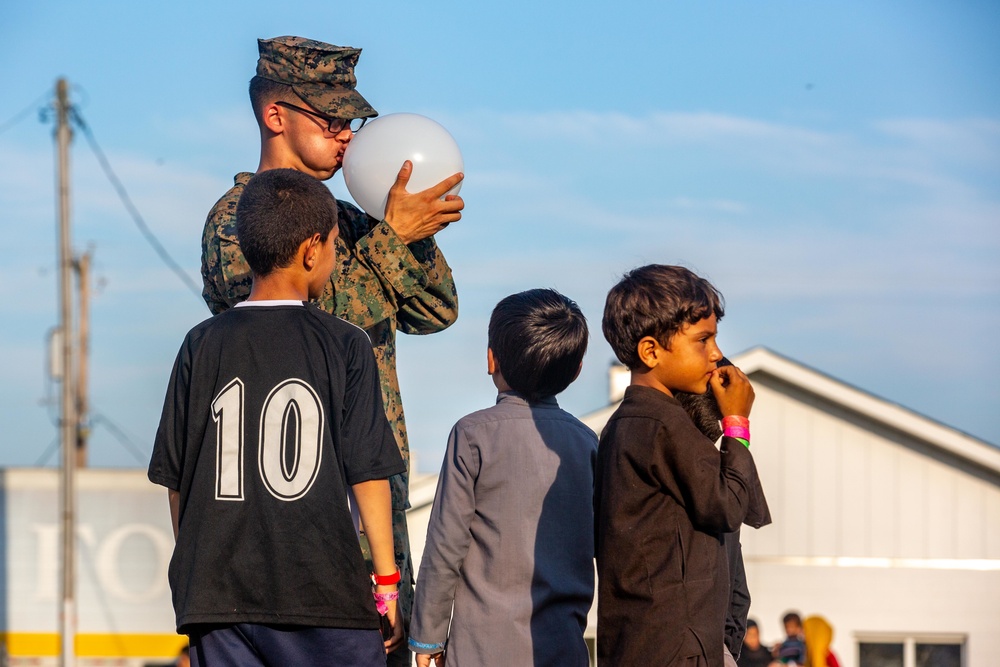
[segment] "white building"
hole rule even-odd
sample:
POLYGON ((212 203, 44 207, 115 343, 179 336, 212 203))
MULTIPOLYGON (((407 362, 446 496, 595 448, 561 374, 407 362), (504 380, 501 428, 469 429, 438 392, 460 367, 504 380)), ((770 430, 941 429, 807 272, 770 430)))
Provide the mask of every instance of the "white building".
MULTIPOLYGON (((751 417, 753 450, 774 522, 758 531, 745 527, 741 535, 752 602, 751 616, 760 621, 762 638, 768 643, 784 639, 779 618, 788 610, 824 615, 835 628, 833 647, 843 667, 990 667, 1000 664, 1000 449, 961 433, 759 347, 732 359, 750 376, 757 394, 751 417)), ((414 481, 411 536, 415 558, 420 558, 435 479, 430 476, 414 481)), ((598 433, 616 407, 628 379, 627 371, 613 368, 611 405, 582 418, 598 433)), ((593 617, 587 635, 594 634, 593 617)))
POLYGON ((762 623, 765 638, 780 639, 779 617, 789 608, 825 615, 835 628, 834 648, 845 667, 948 667, 987 667, 1000 663, 1000 449, 758 347, 732 360, 751 376, 757 396, 751 417, 754 454, 773 516, 773 524, 758 531, 744 529, 742 539, 754 614, 762 623), (941 648, 933 661, 920 661, 938 644, 958 644, 958 648, 941 648), (948 651, 962 656, 962 662, 947 662, 948 651))
MULTIPOLYGON (((112 665, 123 667, 170 663, 187 640, 174 632, 174 618, 166 575, 173 544, 166 490, 147 481, 145 471, 84 469, 77 472, 76 608, 78 633, 75 640, 77 664, 85 666, 112 665)), ((55 665, 60 652, 59 620, 61 604, 61 552, 59 491, 60 471, 48 469, 9 469, 0 471, 0 602, 0 665, 55 665)))

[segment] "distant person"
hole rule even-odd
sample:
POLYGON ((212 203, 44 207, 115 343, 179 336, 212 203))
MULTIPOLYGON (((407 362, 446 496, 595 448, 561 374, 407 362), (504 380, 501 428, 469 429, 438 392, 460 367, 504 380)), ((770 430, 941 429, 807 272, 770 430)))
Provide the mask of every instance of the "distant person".
POLYGON ((724 649, 724 623, 732 589, 723 536, 736 530, 747 516, 751 489, 759 482, 749 447, 749 415, 754 393, 747 377, 735 366, 717 367, 723 356, 716 343, 717 321, 725 314, 721 296, 711 284, 680 266, 649 265, 629 272, 608 294, 603 319, 603 332, 619 360, 631 370, 631 385, 601 435, 595 492, 596 552, 599 577, 597 658, 602 667, 722 665, 724 649), (710 385, 724 416, 721 452, 700 432, 673 393, 704 394, 710 385))
MULTIPOLYGON (((320 308, 365 329, 372 341, 381 384, 382 401, 403 461, 409 465, 409 449, 396 367, 396 333, 429 334, 443 330, 456 321, 458 312, 457 294, 450 267, 435 242, 433 235, 460 218, 464 202, 459 196, 443 196, 463 178, 459 173, 424 191, 410 194, 406 189, 413 165, 408 161, 401 166, 396 183, 389 192, 383 221, 372 218, 349 203, 337 200, 339 234, 335 237, 336 269, 316 299, 320 308)), ((259 60, 249 87, 250 102, 260 131, 260 159, 256 172, 288 167, 325 181, 342 168, 344 152, 359 128, 378 113, 356 89, 355 67, 362 50, 288 36, 258 40, 259 60)), ((236 232, 235 208, 252 173, 243 172, 236 174, 233 187, 214 205, 205 222, 202 244, 203 297, 213 315, 225 311, 249 297, 252 276, 236 232)), ((404 616, 408 621, 412 595, 412 569, 405 511, 408 506, 408 473, 390 479, 397 565, 401 574, 400 593, 404 616)), ((405 648, 390 658, 389 665, 410 665, 410 657, 405 648)))
POLYGON ((772 656, 770 650, 760 642, 759 628, 757 622, 753 619, 747 619, 746 630, 742 648, 737 659, 737 663, 738 667, 767 667, 772 664, 772 656))
POLYGON ((838 660, 830 647, 833 637, 833 628, 826 619, 821 616, 815 615, 806 618, 803 622, 803 629, 806 647, 807 663, 808 667, 840 667, 838 660))
POLYGON ((499 393, 495 406, 462 417, 451 431, 431 515, 419 574, 409 643, 420 667, 446 660, 453 667, 499 665, 547 667, 587 667, 590 659, 583 635, 594 594, 593 541, 593 486, 597 439, 589 428, 559 407, 555 397, 578 376, 588 341, 587 323, 576 303, 553 290, 535 289, 505 297, 493 310, 488 331, 487 369, 499 393))
POLYGON ((190 650, 189 646, 184 646, 180 651, 177 658, 174 663, 174 667, 190 667, 190 650))
POLYGON ((784 641, 774 646, 772 650, 773 657, 781 663, 787 665, 794 665, 801 666, 806 664, 806 652, 801 618, 798 612, 790 611, 783 616, 782 621, 786 636, 784 641))
POLYGON ((337 208, 330 191, 315 178, 294 170, 269 170, 248 181, 237 210, 237 233, 254 278, 249 298, 239 306, 199 324, 187 334, 174 366, 148 471, 149 480, 167 487, 176 543, 169 571, 178 632, 189 634, 194 667, 217 665, 385 665, 386 653, 403 641, 402 622, 395 583, 399 578, 393 550, 389 477, 405 469, 383 411, 372 347, 365 332, 307 303, 321 292, 336 264, 337 208), (375 572, 367 569, 350 507, 356 507, 367 532, 375 572), (381 610, 392 636, 383 642, 381 610))

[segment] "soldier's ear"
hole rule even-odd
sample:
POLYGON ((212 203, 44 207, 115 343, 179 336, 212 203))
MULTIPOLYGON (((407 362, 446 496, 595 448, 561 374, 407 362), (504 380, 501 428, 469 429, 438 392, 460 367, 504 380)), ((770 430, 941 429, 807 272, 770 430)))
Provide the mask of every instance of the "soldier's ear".
POLYGON ((261 120, 264 127, 275 134, 282 134, 285 128, 285 117, 284 110, 280 106, 272 102, 263 107, 261 114, 261 120))

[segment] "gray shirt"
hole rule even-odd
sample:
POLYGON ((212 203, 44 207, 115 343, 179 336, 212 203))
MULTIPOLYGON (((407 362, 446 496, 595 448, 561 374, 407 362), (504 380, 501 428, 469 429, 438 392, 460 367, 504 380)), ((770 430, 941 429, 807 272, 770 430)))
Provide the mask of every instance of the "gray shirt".
POLYGON ((594 592, 594 549, 593 486, 597 444, 595 433, 549 398, 530 404, 514 392, 500 393, 496 406, 463 417, 451 431, 428 529, 417 586, 409 646, 418 653, 436 653, 447 641, 448 667, 476 667, 499 664, 572 667, 589 665, 583 633, 594 592))

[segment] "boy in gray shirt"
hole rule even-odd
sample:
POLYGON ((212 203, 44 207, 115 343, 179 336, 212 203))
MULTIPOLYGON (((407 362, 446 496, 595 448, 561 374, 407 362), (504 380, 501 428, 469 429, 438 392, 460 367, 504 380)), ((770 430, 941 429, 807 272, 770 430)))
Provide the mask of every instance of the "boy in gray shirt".
POLYGON ((583 635, 594 592, 594 552, 593 485, 598 440, 588 427, 558 406, 555 397, 577 378, 587 346, 588 332, 585 318, 576 304, 554 290, 536 289, 509 296, 496 305, 489 324, 488 370, 499 392, 496 406, 464 416, 452 429, 438 485, 417 584, 409 646, 417 655, 417 667, 447 661, 448 667, 465 667, 500 664, 571 667, 585 667, 590 663, 583 635))

